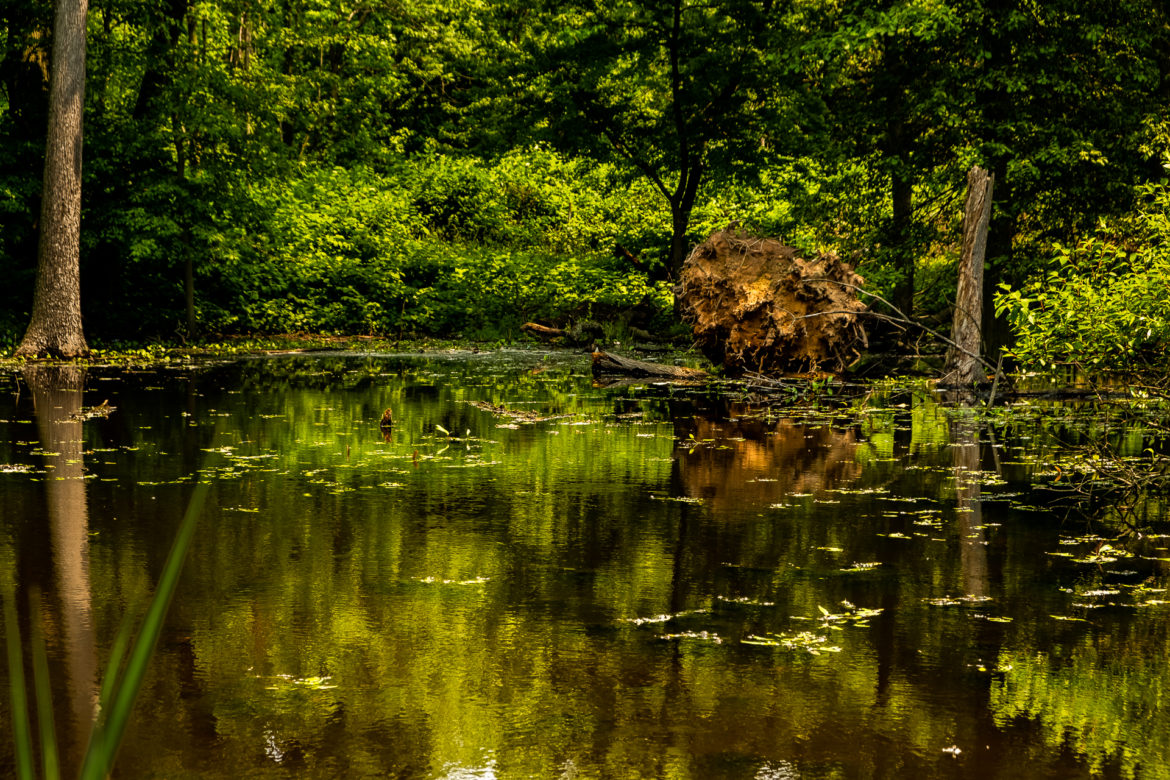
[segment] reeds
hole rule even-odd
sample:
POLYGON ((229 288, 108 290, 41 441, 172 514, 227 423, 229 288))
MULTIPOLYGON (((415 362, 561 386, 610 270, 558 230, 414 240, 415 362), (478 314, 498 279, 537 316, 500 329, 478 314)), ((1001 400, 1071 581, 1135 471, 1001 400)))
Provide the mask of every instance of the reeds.
MULTIPOLYGON (((97 715, 79 773, 81 780, 100 780, 110 773, 136 699, 152 658, 196 528, 209 487, 208 482, 197 482, 151 600, 136 633, 128 613, 115 638, 99 695, 97 715)), ((4 615, 17 776, 21 780, 34 780, 37 776, 20 632, 14 598, 10 595, 4 599, 4 615)), ((32 666, 42 773, 43 780, 58 780, 61 766, 54 726, 47 653, 39 619, 41 612, 40 593, 30 593, 32 666)))

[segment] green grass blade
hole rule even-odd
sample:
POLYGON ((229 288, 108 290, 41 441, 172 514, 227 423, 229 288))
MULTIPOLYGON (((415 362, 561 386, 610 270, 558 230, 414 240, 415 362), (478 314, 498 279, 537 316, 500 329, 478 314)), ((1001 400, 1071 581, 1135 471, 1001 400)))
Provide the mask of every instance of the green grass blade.
POLYGON ((104 751, 106 714, 109 710, 133 635, 134 623, 132 612, 129 608, 124 616, 113 644, 99 695, 97 716, 87 746, 86 755, 100 751, 104 751))
POLYGON ((9 678, 17 775, 20 780, 34 780, 34 760, 29 721, 21 641, 16 608, 11 598, 4 598, 4 610, 9 678))
POLYGON ((59 758, 54 721, 46 644, 40 625, 40 620, 43 613, 40 590, 34 588, 30 593, 31 637, 34 684, 38 725, 40 734, 42 764, 44 780, 60 780, 59 758))
POLYGON ((193 539, 198 519, 209 489, 209 483, 198 482, 195 488, 162 572, 156 589, 139 632, 131 648, 122 674, 112 687, 108 708, 103 708, 103 719, 100 733, 96 733, 81 769, 81 780, 102 780, 109 772, 162 629, 170 602, 178 583, 187 552, 193 539))
POLYGON ((123 664, 134 632, 134 620, 129 610, 123 620, 114 641, 99 695, 99 719, 112 701, 113 695, 120 677, 123 664))

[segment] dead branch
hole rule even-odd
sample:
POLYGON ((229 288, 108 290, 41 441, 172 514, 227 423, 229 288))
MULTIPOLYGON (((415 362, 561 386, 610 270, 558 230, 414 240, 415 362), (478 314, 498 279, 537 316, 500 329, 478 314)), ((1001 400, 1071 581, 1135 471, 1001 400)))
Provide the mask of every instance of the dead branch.
POLYGON ((685 367, 667 365, 637 360, 597 350, 592 353, 592 371, 594 375, 613 375, 681 380, 696 380, 705 378, 709 375, 703 370, 685 367))

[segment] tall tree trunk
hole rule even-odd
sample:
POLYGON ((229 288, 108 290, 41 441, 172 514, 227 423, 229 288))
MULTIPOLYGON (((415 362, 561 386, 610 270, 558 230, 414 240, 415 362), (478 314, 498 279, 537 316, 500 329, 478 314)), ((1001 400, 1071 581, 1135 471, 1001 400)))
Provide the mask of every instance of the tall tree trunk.
POLYGON ((1007 158, 1001 158, 994 163, 992 170, 996 191, 995 201, 999 206, 993 212, 987 247, 987 268, 983 282, 983 338, 984 352, 992 362, 1001 349, 1011 341, 1011 330, 1006 318, 995 316, 994 297, 1000 283, 1004 281, 1014 282, 1019 281, 1005 277, 1005 272, 1015 267, 1013 260, 1013 243, 1017 231, 1012 192, 1007 176, 1007 158))
POLYGON ((898 269, 901 273, 900 279, 893 292, 893 302, 908 318, 913 316, 915 284, 915 253, 910 241, 913 204, 913 182, 904 171, 899 170, 894 173, 892 180, 892 218, 890 235, 898 269))
MULTIPOLYGON (((180 249, 183 258, 184 280, 184 295, 186 318, 186 337, 191 338, 195 336, 196 320, 194 289, 194 260, 191 248, 190 230, 185 217, 181 217, 182 224, 182 238, 180 249)), ((185 131, 177 114, 172 114, 172 125, 176 157, 176 174, 177 184, 180 189, 185 189, 186 185, 187 144, 185 131)))
POLYGON ((704 148, 701 143, 697 149, 690 150, 690 164, 681 171, 679 183, 670 201, 672 216, 672 233, 669 263, 669 269, 672 279, 676 280, 680 278, 682 266, 688 254, 687 234, 689 223, 705 168, 704 148))
POLYGON ((677 281, 680 276, 681 269, 687 255, 687 240, 686 235, 689 224, 689 215, 682 212, 681 208, 672 207, 672 232, 669 256, 669 274, 671 279, 677 281))
POLYGON ((81 319, 79 254, 85 69, 87 0, 58 0, 55 14, 51 68, 49 121, 47 133, 36 286, 31 321, 16 355, 21 356, 49 355, 67 358, 88 355, 81 319))

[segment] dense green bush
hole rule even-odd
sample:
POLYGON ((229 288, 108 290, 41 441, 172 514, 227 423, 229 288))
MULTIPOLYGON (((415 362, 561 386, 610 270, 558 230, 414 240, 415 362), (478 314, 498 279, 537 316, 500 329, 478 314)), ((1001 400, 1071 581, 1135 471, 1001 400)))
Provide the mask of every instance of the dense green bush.
POLYGON ((1025 366, 1049 367, 1058 363, 1076 362, 1088 369, 1131 369, 1157 362, 1164 369, 1166 351, 1170 344, 1170 189, 1164 184, 1142 186, 1143 206, 1139 212, 1116 224, 1102 227, 1098 234, 1070 247, 1056 246, 1049 272, 1014 290, 1004 285, 996 300, 996 310, 1009 317, 1018 339, 1012 354, 1025 366))
POLYGON ((650 281, 646 273, 613 256, 612 248, 619 238, 636 244, 640 235, 629 195, 617 174, 606 167, 564 161, 549 153, 534 150, 506 157, 491 166, 470 158, 435 157, 402 162, 385 174, 361 168, 303 169, 295 180, 268 179, 251 185, 219 221, 223 226, 201 237, 210 254, 199 264, 197 288, 202 323, 219 332, 362 332, 388 334, 472 334, 498 336, 514 333, 528 319, 559 320, 640 306, 649 316, 670 310, 669 290, 650 281))

